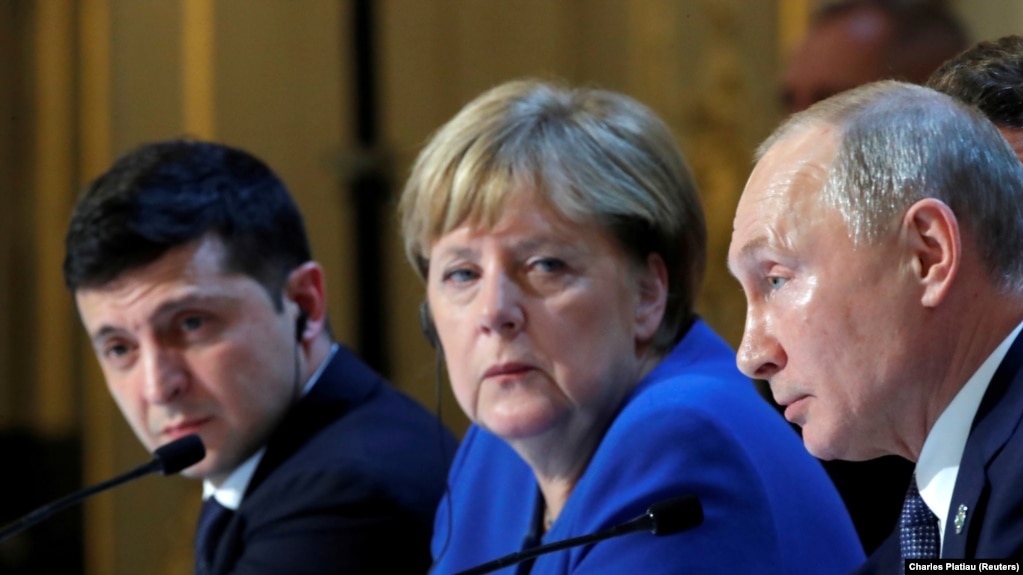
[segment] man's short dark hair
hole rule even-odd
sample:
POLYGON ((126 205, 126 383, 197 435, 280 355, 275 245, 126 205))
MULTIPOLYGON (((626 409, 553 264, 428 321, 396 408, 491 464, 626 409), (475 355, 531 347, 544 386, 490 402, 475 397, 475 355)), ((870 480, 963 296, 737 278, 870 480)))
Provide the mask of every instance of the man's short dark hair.
POLYGON ((995 40, 983 41, 946 62, 927 81, 928 86, 976 107, 996 125, 1023 130, 1023 35, 1010 35, 995 40))
POLYGON ((224 272, 250 275, 266 289, 277 306, 281 305, 281 291, 290 271, 312 257, 302 217, 284 184, 265 163, 247 152, 219 144, 181 139, 145 144, 117 160, 110 169, 90 184, 81 194, 74 209, 65 240, 66 254, 63 266, 66 286, 73 292, 81 288, 101 287, 126 272, 156 261, 169 250, 214 234, 225 245, 224 272))

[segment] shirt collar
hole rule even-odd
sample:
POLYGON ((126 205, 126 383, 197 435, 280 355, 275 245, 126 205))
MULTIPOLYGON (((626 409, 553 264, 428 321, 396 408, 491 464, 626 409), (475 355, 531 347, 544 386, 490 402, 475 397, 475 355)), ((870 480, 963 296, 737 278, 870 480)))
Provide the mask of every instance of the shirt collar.
MULTIPOLYGON (((203 481, 203 501, 211 496, 215 497, 220 504, 231 510, 237 510, 240 505, 245 492, 265 452, 264 446, 233 470, 226 480, 217 488, 208 481, 203 481)), ((304 386, 301 394, 302 398, 307 395, 318 381, 326 367, 339 349, 339 345, 334 343, 325 359, 304 386)))
POLYGON ((943 542, 945 526, 959 469, 960 463, 976 412, 990 382, 1009 349, 1023 327, 1021 322, 990 355, 961 389, 942 413, 928 434, 916 465, 915 478, 922 498, 939 520, 939 531, 943 542))

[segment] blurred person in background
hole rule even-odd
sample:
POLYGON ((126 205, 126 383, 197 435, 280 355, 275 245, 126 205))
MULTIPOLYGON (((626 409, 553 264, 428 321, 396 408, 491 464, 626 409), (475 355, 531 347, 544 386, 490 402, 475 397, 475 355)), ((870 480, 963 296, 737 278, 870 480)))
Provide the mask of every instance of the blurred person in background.
POLYGON ((799 111, 818 101, 863 84, 882 79, 893 79, 922 84, 939 65, 968 46, 968 38, 963 25, 945 2, 938 0, 839 0, 825 3, 813 14, 805 37, 789 56, 782 77, 781 97, 784 110, 790 113, 799 111))

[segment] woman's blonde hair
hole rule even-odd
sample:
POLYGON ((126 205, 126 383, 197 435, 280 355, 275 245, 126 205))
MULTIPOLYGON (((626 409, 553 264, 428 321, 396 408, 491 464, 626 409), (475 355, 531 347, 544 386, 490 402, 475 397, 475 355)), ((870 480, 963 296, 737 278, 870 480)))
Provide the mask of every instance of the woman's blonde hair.
POLYGON ((467 221, 486 229, 497 223, 508 196, 530 190, 537 192, 567 218, 580 223, 593 222, 607 229, 634 262, 645 265, 648 254, 657 253, 665 260, 670 278, 666 313, 653 344, 657 351, 666 351, 681 339, 693 319, 695 300, 705 267, 706 227, 695 183, 669 129, 650 109, 623 94, 593 89, 572 89, 536 80, 521 80, 502 84, 480 95, 437 131, 417 158, 401 198, 399 207, 407 257, 421 277, 427 278, 430 248, 437 239, 467 221))

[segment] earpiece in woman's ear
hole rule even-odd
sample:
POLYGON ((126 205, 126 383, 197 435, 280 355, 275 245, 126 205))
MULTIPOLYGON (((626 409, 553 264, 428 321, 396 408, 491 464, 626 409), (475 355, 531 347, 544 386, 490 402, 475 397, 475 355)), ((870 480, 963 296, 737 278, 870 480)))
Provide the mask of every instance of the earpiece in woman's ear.
POLYGON ((434 349, 439 349, 439 340, 429 307, 428 303, 424 301, 420 306, 419 311, 421 329, 426 339, 434 349))
POLYGON ((296 342, 300 342, 306 326, 308 320, 308 316, 304 310, 300 308, 298 316, 296 318, 296 329, 295 336, 296 342))

